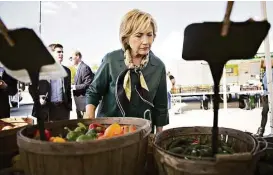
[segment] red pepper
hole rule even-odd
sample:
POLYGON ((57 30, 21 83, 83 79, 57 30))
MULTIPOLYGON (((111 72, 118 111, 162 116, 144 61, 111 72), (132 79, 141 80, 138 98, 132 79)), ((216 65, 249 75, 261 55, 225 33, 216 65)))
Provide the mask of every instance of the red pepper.
POLYGON ((89 129, 95 129, 98 125, 95 123, 93 123, 89 125, 89 129))
POLYGON ((92 123, 89 125, 89 129, 96 129, 98 127, 104 128, 105 127, 97 123, 92 123))
MULTIPOLYGON (((47 141, 50 140, 51 136, 51 134, 49 130, 45 129, 45 136, 47 141)), ((36 132, 34 138, 38 139, 39 137, 40 139, 40 135, 39 130, 36 130, 36 132)))
POLYGON ((196 140, 194 140, 192 144, 199 144, 199 142, 196 138, 196 140))

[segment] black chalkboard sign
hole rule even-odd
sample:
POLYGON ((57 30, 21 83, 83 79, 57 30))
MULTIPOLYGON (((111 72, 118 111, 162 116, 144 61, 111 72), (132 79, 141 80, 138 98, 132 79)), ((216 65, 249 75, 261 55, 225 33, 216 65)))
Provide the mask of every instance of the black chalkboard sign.
POLYGON ((203 60, 207 61, 210 67, 212 73, 214 84, 214 98, 213 102, 214 110, 214 118, 212 132, 212 144, 213 156, 217 153, 218 133, 218 114, 220 97, 219 96, 219 86, 224 66, 229 60, 240 59, 249 59, 254 57, 264 39, 267 35, 270 28, 270 24, 266 21, 257 22, 253 21, 247 21, 245 22, 231 22, 229 27, 229 31, 226 36, 222 36, 221 32, 223 24, 222 22, 208 22, 191 24, 187 26, 184 32, 184 38, 183 47, 182 58, 186 60, 203 60))
POLYGON ((21 70, 25 69, 28 73, 31 80, 33 86, 36 90, 33 98, 34 104, 38 111, 36 116, 40 133, 41 140, 45 140, 44 127, 44 122, 40 115, 40 107, 41 107, 39 99, 38 87, 39 77, 40 71, 42 66, 55 64, 55 60, 51 55, 48 50, 40 39, 32 29, 22 28, 21 29, 11 30, 6 33, 0 34, 0 61, 4 66, 6 68, 13 71, 21 70), (12 45, 8 42, 6 37, 8 33, 8 38, 14 41, 12 45))

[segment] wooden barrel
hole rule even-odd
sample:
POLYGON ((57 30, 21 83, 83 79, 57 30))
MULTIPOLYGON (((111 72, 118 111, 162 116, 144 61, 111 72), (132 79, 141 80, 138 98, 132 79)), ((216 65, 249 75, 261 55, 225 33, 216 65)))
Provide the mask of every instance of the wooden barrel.
POLYGON ((53 136, 64 132, 64 127, 75 128, 78 122, 81 122, 87 125, 93 122, 99 123, 105 125, 109 125, 113 123, 125 124, 126 125, 132 124, 137 126, 137 131, 121 136, 99 140, 93 140, 79 143, 78 142, 55 143, 31 139, 29 136, 37 126, 28 127, 18 132, 17 141, 20 151, 21 162, 24 168, 26 175, 84 175, 88 174, 105 175, 140 175, 144 174, 144 168, 146 160, 148 141, 148 136, 151 131, 150 121, 141 118, 115 117, 104 118, 71 120, 61 121, 45 124, 45 128, 51 130, 53 136))
POLYGON ((0 175, 25 175, 24 171, 20 169, 13 168, 11 167, 12 168, 7 168, 0 171, 0 175))
MULTIPOLYGON (((16 140, 17 132, 23 127, 19 127, 14 129, 4 130, 0 131, 0 170, 12 166, 12 157, 18 154, 19 154, 17 143, 17 138, 16 140)), ((27 118, 29 124, 32 124, 33 120, 29 118, 27 118)))
POLYGON ((19 153, 18 150, 16 138, 16 136, 17 132, 22 128, 16 128, 14 129, 0 131, 0 170, 6 168, 10 167, 12 164, 12 157, 19 153))
POLYGON ((184 138, 191 137, 203 139, 211 139, 211 127, 183 127, 179 128, 175 128, 164 131, 156 135, 154 142, 154 148, 155 146, 154 155, 156 160, 160 175, 232 175, 253 175, 256 167, 257 162, 259 158, 260 152, 258 148, 257 141, 255 138, 248 134, 241 131, 232 129, 224 128, 219 128, 219 139, 224 142, 231 146, 235 153, 233 154, 223 155, 217 154, 215 158, 209 157, 199 158, 201 157, 193 157, 179 154, 175 154, 166 150, 166 145, 176 138, 184 138))
POLYGON ((153 142, 155 136, 154 134, 150 134, 148 138, 148 145, 147 158, 146 165, 145 169, 146 167, 146 173, 144 174, 149 175, 158 175, 158 169, 156 168, 156 164, 153 154, 154 151, 153 142))

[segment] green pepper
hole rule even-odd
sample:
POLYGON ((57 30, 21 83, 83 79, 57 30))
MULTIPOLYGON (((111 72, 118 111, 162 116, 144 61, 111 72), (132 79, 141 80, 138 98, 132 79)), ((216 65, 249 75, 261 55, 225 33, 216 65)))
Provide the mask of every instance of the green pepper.
POLYGON ((84 133, 86 131, 81 127, 77 127, 73 130, 76 132, 84 133))
POLYGON ((74 131, 77 132, 85 133, 87 129, 85 125, 81 123, 76 124, 79 126, 75 128, 74 131))
POLYGON ((193 149, 191 153, 191 156, 198 156, 198 151, 195 149, 193 149))
POLYGON ((90 135, 95 136, 97 135, 97 133, 95 129, 92 129, 88 130, 88 132, 84 135, 87 135, 92 136, 90 135))
POLYGON ((80 135, 76 140, 76 142, 82 142, 90 140, 94 140, 96 137, 91 136, 87 135, 80 135))
POLYGON ((231 148, 227 146, 222 146, 223 150, 230 154, 233 154, 234 152, 235 151, 231 148))
POLYGON ((175 147, 169 150, 169 151, 173 153, 180 154, 185 150, 181 147, 175 147))
POLYGON ((77 127, 80 127, 84 129, 85 130, 87 130, 87 128, 83 123, 79 122, 77 125, 79 126, 77 127))
POLYGON ((171 142, 167 147, 169 149, 173 149, 171 148, 182 146, 190 143, 192 140, 191 138, 178 138, 172 141, 171 142))
POLYGON ((76 139, 82 134, 79 132, 73 131, 71 130, 67 127, 63 128, 69 131, 68 132, 66 136, 66 139, 69 141, 76 141, 76 139))

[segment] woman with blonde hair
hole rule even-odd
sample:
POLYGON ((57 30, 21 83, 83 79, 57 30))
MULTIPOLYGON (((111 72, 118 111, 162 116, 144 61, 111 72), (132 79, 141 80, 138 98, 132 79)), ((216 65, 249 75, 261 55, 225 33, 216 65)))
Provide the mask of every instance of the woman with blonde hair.
POLYGON ((151 119, 153 126, 156 126, 157 131, 161 131, 163 126, 169 124, 168 113, 167 88, 165 64, 150 50, 155 38, 157 30, 157 26, 155 21, 150 14, 135 9, 128 12, 124 17, 121 23, 119 32, 122 49, 111 52, 106 54, 101 65, 96 73, 95 77, 86 94, 86 100, 87 104, 86 109, 86 115, 90 118, 94 118, 96 108, 100 102, 97 117, 117 117, 121 116, 126 117, 135 117, 151 119))

